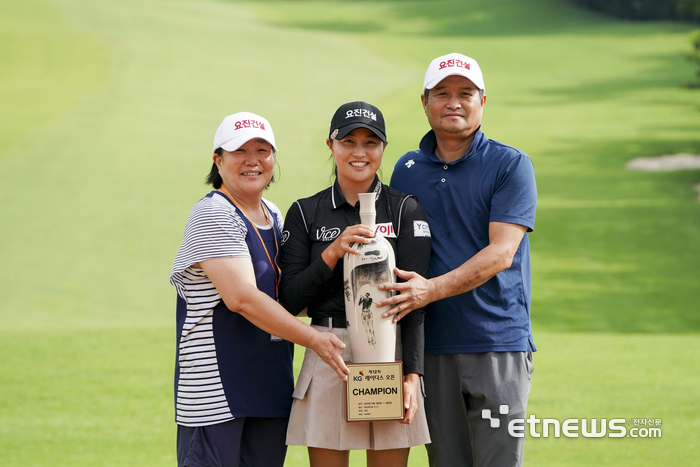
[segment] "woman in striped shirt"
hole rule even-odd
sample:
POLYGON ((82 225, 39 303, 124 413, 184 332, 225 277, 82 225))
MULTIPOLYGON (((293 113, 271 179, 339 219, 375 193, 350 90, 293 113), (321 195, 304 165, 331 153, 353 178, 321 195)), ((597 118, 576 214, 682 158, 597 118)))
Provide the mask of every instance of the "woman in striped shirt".
POLYGON ((177 361, 175 378, 178 467, 208 465, 249 465, 283 466, 286 451, 285 436, 292 398, 293 382, 292 364, 293 342, 311 348, 344 380, 348 371, 339 352, 345 346, 334 334, 318 331, 290 315, 277 301, 280 273, 277 260, 281 238, 282 217, 278 208, 261 196, 272 180, 276 149, 274 135, 268 121, 253 113, 241 112, 227 117, 215 133, 212 169, 206 181, 216 189, 193 206, 171 276, 171 283, 177 288, 177 361))

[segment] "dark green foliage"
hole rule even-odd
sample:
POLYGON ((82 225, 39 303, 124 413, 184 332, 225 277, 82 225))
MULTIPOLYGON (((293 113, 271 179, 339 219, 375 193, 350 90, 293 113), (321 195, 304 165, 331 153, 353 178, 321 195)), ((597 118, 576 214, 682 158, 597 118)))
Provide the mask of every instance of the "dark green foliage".
POLYGON ((596 11, 618 18, 633 20, 675 20, 696 21, 700 20, 700 0, 573 0, 574 3, 585 8, 596 11))
POLYGON ((691 34, 691 43, 693 50, 685 54, 685 58, 690 62, 696 65, 697 67, 696 73, 697 81, 688 83, 688 87, 695 88, 700 88, 700 29, 696 29, 691 34))
POLYGON ((677 6, 677 10, 679 13, 695 20, 700 20, 700 0, 676 0, 677 6))

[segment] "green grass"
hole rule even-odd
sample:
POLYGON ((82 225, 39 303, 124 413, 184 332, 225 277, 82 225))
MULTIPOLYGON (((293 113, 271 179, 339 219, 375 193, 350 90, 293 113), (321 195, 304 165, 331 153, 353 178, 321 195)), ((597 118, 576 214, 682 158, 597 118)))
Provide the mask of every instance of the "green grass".
MULTIPOLYGON (((17 331, 5 337, 0 353, 0 378, 3 396, 0 400, 0 445, 6 466, 151 466, 174 465, 175 428, 172 412, 173 331, 169 329, 120 329, 92 331, 17 331)), ((662 439, 529 438, 526 442, 526 464, 560 466, 658 466, 695 465, 697 461, 696 431, 699 427, 697 393, 700 377, 696 370, 700 364, 700 336, 667 335, 559 333, 543 332, 538 334, 539 351, 535 356, 535 369, 528 412, 540 418, 553 418, 562 421, 568 418, 650 418, 662 420, 662 439)), ((290 447, 287 465, 308 465, 305 448, 290 447)), ((425 449, 413 448, 410 466, 425 465, 425 449)), ((352 452, 353 465, 363 465, 364 453, 352 452)))
MULTIPOLYGON (((694 430, 700 428, 700 420, 697 416, 698 402, 694 394, 700 379, 696 370, 700 365, 699 339, 697 335, 670 335, 553 333, 545 332, 539 334, 539 352, 535 354, 532 390, 528 406, 528 414, 563 421, 569 418, 605 419, 622 418, 630 422, 634 419, 649 418, 662 420, 662 437, 658 439, 646 438, 529 438, 526 442, 526 463, 530 465, 575 466, 605 465, 614 466, 651 466, 696 465, 698 452, 694 442, 694 430)), ((627 425, 628 430, 635 425, 627 425)))
MULTIPOLYGON (((529 439, 525 464, 541 466, 614 465, 693 465, 700 454, 691 435, 698 426, 697 406, 700 282, 700 207, 690 186, 700 180, 698 171, 651 173, 625 171, 624 162, 634 157, 700 151, 700 93, 682 87, 695 71, 683 59, 692 25, 677 23, 632 23, 609 20, 556 0, 319 1, 127 0, 116 2, 77 0, 3 0, 0 9, 0 277, 3 295, 0 314, 5 340, 0 350, 0 449, 5 466, 174 465, 174 432, 171 379, 174 362, 174 292, 167 280, 190 207, 207 191, 202 181, 210 166, 213 133, 224 116, 243 109, 262 114, 273 124, 279 149, 280 180, 266 195, 285 211, 294 199, 316 192, 329 184, 325 134, 331 113, 343 102, 363 98, 385 113, 390 143, 384 157, 383 178, 388 180, 397 157, 414 148, 428 127, 418 100, 424 71, 431 58, 456 50, 477 58, 484 71, 488 96, 483 128, 486 135, 525 150, 535 162, 539 194, 536 231, 531 235, 533 263, 533 324, 538 348, 529 412, 548 418, 663 418, 662 440, 529 439)), ((291 448, 288 465, 307 465, 304 449, 291 448)), ((411 465, 425 464, 423 449, 413 449, 411 465)), ((362 453, 353 453, 353 463, 362 466, 362 453)))
POLYGON ((172 465, 175 428, 172 422, 172 378, 168 378, 175 366, 172 352, 173 332, 158 329, 140 330, 125 330, 89 331, 17 331, 6 337, 0 353, 3 363, 0 370, 3 397, 0 401, 0 416, 3 421, 0 438, 4 458, 3 465, 12 466, 57 465, 67 466, 172 465))

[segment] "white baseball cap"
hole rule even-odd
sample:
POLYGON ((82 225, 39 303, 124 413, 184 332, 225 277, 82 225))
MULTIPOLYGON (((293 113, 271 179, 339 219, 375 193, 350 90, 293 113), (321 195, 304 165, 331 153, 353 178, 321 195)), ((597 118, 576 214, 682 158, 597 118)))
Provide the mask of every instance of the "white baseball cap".
POLYGON ((262 138, 272 145, 274 151, 277 152, 274 135, 271 127, 268 121, 264 118, 249 112, 240 112, 226 117, 217 129, 213 144, 213 152, 220 148, 229 151, 235 151, 247 142, 256 138, 262 138))
POLYGON ((423 90, 432 89, 445 78, 449 76, 456 75, 463 76, 470 80, 481 90, 485 90, 484 82, 481 70, 478 64, 474 59, 458 53, 452 53, 434 59, 430 64, 426 72, 424 81, 423 90))

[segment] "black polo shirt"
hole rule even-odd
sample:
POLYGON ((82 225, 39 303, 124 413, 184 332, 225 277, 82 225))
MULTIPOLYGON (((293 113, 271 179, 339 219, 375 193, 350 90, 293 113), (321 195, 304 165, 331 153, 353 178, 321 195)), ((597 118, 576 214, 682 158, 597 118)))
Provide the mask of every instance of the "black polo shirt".
MULTIPOLYGON (((280 296, 283 305, 295 316, 305 308, 310 318, 345 317, 345 308, 343 296, 343 259, 339 260, 334 270, 330 269, 320 255, 348 226, 360 224, 359 201, 354 207, 346 201, 336 180, 335 184, 311 197, 298 200, 290 208, 285 219, 280 257, 282 272, 280 296)), ((378 193, 376 204, 376 217, 377 231, 388 239, 394 249, 397 267, 404 270, 414 271, 425 277, 429 276, 430 236, 425 215, 416 198, 384 185, 376 177, 370 190, 378 193)), ((404 372, 423 374, 424 333, 423 329, 424 309, 419 309, 410 313, 399 321, 402 343, 404 372)))

